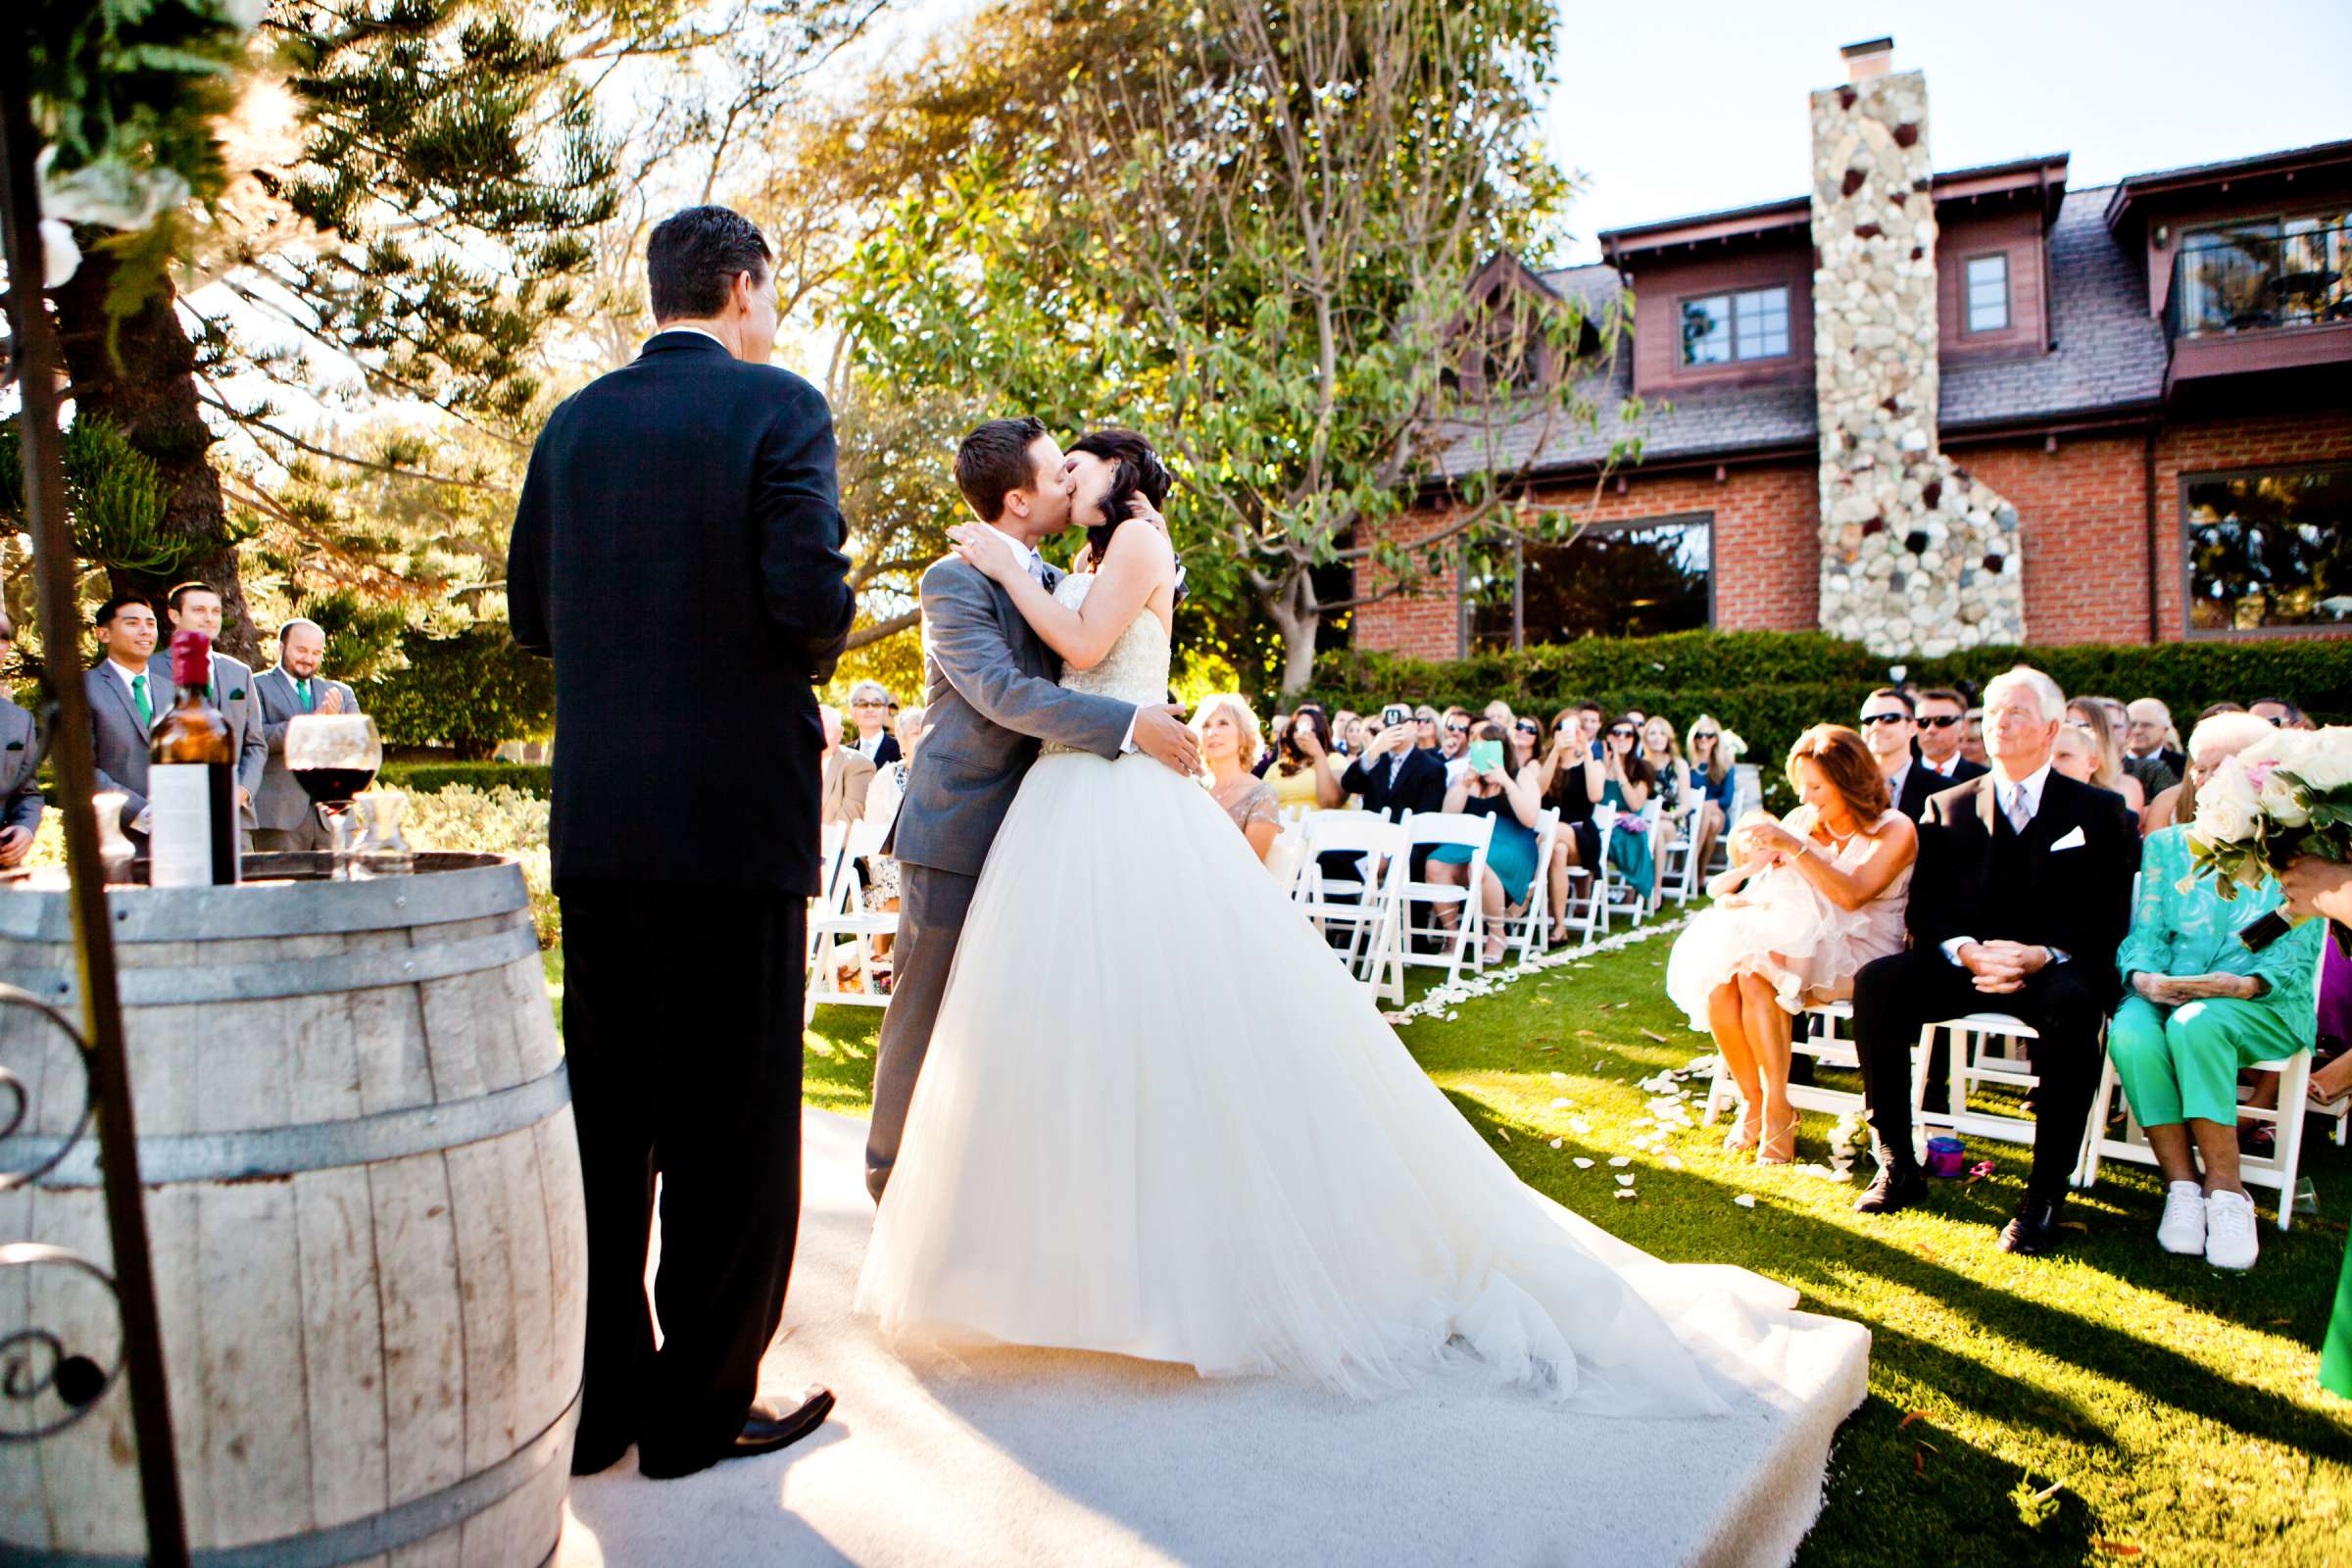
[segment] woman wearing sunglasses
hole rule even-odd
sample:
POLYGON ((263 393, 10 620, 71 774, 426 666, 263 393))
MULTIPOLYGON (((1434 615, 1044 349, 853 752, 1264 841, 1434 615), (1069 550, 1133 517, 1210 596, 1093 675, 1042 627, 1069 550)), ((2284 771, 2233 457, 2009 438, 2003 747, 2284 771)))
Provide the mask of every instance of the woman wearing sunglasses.
POLYGON ((1722 739, 1722 725, 1711 715, 1702 713, 1691 725, 1686 739, 1691 781, 1701 797, 1690 822, 1695 863, 1703 869, 1708 863, 1713 847, 1727 826, 1736 788, 1736 759, 1722 739))
POLYGON ((1616 811, 1614 829, 1609 838, 1609 858, 1646 906, 1654 900, 1656 889, 1655 864, 1651 852, 1649 819, 1642 813, 1654 788, 1655 777, 1641 752, 1641 720, 1629 711, 1610 724, 1603 738, 1603 809, 1616 811))

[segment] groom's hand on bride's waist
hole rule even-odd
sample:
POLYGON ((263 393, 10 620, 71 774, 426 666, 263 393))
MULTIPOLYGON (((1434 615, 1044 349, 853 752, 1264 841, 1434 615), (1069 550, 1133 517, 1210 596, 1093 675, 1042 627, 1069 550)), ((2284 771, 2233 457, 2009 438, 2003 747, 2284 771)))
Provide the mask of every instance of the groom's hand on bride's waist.
POLYGON ((1198 737, 1182 718, 1186 709, 1176 704, 1137 709, 1133 736, 1135 748, 1188 777, 1197 776, 1200 769, 1198 737))

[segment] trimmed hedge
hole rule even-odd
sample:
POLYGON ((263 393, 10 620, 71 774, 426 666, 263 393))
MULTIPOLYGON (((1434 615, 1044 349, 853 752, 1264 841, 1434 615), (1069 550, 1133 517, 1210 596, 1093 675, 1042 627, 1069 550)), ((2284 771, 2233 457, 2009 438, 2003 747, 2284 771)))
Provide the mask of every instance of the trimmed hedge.
POLYGON ((1695 632, 1633 639, 1588 639, 1450 662, 1429 662, 1347 649, 1320 656, 1308 695, 1330 708, 1371 711, 1392 699, 1479 710, 1496 699, 1544 717, 1580 699, 1599 702, 1610 714, 1630 709, 1667 715, 1681 731, 1706 711, 1750 743, 1744 760, 1761 764, 1768 786, 1781 776, 1780 761, 1802 729, 1827 719, 1851 723, 1869 690, 1887 681, 1892 662, 1923 687, 1984 681, 2021 662, 2047 671, 2069 695, 2087 692, 2130 700, 2152 695, 2166 702, 2183 733, 2209 702, 2283 695, 2324 723, 2352 723, 2352 642, 2322 638, 2123 646, 2091 645, 1970 650, 1941 660, 1882 659, 1856 644, 1816 632, 1695 632))
POLYGON ((447 747, 466 758, 487 760, 502 742, 544 736, 552 731, 554 709, 552 664, 517 648, 504 624, 478 624, 448 638, 410 637, 401 644, 408 666, 360 685, 358 694, 363 710, 374 715, 387 745, 447 747))
POLYGON ((543 800, 551 796, 553 770, 547 765, 492 761, 414 762, 386 761, 379 771, 379 783, 413 793, 430 793, 455 785, 488 791, 504 786, 543 800))

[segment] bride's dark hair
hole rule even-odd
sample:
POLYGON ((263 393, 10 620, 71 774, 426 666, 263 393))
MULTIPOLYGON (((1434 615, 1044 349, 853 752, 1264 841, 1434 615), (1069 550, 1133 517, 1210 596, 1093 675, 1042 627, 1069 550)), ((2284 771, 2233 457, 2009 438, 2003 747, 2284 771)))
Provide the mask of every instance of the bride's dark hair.
POLYGON ((1130 429, 1109 428, 1088 433, 1074 442, 1068 451, 1093 455, 1112 466, 1111 483, 1101 504, 1102 520, 1086 529, 1092 561, 1099 565, 1105 558, 1111 538, 1119 524, 1129 519, 1131 502, 1140 494, 1155 509, 1163 509, 1174 479, 1146 437, 1130 429))

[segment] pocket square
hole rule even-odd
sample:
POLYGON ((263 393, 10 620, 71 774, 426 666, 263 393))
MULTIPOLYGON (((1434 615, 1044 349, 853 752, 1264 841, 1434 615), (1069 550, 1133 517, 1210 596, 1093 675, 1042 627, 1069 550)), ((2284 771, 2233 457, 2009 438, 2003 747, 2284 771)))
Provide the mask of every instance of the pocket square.
POLYGON ((2082 829, 2079 826, 2071 829, 2050 846, 2051 853, 2082 847, 2086 842, 2082 829))

